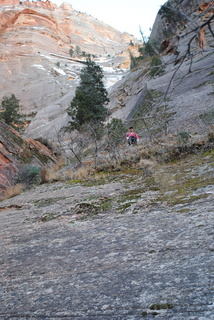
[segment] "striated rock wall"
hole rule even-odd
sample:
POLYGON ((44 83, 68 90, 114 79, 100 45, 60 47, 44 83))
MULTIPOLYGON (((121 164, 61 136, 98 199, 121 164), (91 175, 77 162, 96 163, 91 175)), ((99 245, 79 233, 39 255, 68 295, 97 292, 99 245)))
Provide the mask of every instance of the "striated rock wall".
MULTIPOLYGON (((195 19, 195 18, 198 14, 198 10, 199 6, 205 2, 204 0, 177 0, 176 3, 172 1, 168 1, 172 6, 173 7, 180 9, 179 10, 183 15, 183 17, 187 16, 190 18, 195 19)), ((158 13, 157 15, 153 25, 150 37, 150 39, 159 40, 163 40, 166 36, 167 33, 175 32, 176 31, 175 26, 165 21, 161 17, 158 13)))
POLYGON ((20 101, 21 108, 20 113, 27 115, 27 122, 34 122, 26 131, 26 137, 35 138, 53 136, 64 125, 67 115, 66 110, 71 101, 78 83, 80 70, 83 66, 81 61, 85 61, 86 57, 77 53, 77 49, 81 52, 92 54, 96 62, 104 68, 106 88, 110 86, 122 78, 129 68, 130 62, 130 50, 134 56, 139 55, 138 50, 140 42, 127 33, 122 33, 89 15, 74 10, 71 5, 64 3, 59 8, 50 2, 8 1, 0 0, 0 63, 1 73, 5 76, 0 78, 0 102, 4 96, 15 95, 20 101), (68 51, 72 49, 75 53, 72 57, 68 51))
POLYGON ((39 142, 29 139, 25 142, 17 132, 17 131, 5 124, 4 122, 0 121, 0 199, 3 197, 5 189, 13 185, 16 179, 18 171, 21 165, 25 163, 29 163, 38 166, 50 165, 56 163, 56 158, 52 152, 45 146, 39 142))
MULTIPOLYGON (((109 107, 112 112, 111 118, 119 118, 128 123, 129 114, 135 109, 144 104, 144 91, 146 87, 149 92, 154 91, 161 94, 167 99, 166 104, 170 117, 167 126, 168 132, 176 134, 180 131, 185 130, 193 134, 197 133, 208 132, 212 119, 206 123, 202 121, 203 115, 210 113, 213 107, 213 88, 214 76, 212 71, 213 67, 213 52, 214 38, 207 26, 203 29, 205 40, 202 48, 197 36, 194 41, 191 40, 195 33, 191 33, 193 20, 196 26, 201 23, 206 13, 202 11, 205 6, 210 5, 209 14, 212 14, 213 6, 212 2, 206 3, 202 1, 180 1, 175 3, 181 6, 181 10, 190 16, 191 23, 180 25, 178 29, 181 35, 174 36, 172 32, 170 39, 164 37, 166 24, 158 15, 152 30, 151 36, 151 40, 159 39, 159 43, 164 40, 166 45, 165 49, 160 56, 164 69, 163 74, 152 78, 149 74, 149 67, 151 60, 149 58, 143 62, 136 68, 113 86, 110 91, 110 100, 109 107)), ((155 109, 142 112, 139 117, 143 118, 157 116, 157 109, 163 105, 160 98, 160 104, 156 99, 156 105, 153 103, 155 109)), ((137 120, 134 120, 133 125, 137 126, 137 120)), ((210 27, 213 28, 214 22, 213 20, 210 27)), ((143 130, 140 134, 144 135, 143 130)))
POLYGON ((33 7, 42 7, 50 9, 56 9, 57 7, 57 5, 48 0, 44 1, 32 2, 28 1, 10 0, 1 0, 0 3, 0 5, 5 6, 10 6, 25 5, 29 5, 33 7))
MULTIPOLYGON (((129 67, 130 56, 127 55, 127 49, 131 50, 135 56, 138 52, 137 49, 140 42, 130 35, 124 34, 88 15, 74 10, 71 5, 63 4, 60 8, 48 1, 44 2, 14 1, 10 1, 0 0, 0 67, 7 80, 0 78, 0 100, 6 95, 13 93, 19 98, 23 107, 22 112, 29 114, 37 111, 55 101, 70 90, 76 83, 70 81, 72 75, 81 65, 70 65, 70 58, 69 49, 75 50, 78 47, 81 52, 89 53, 106 60, 109 67, 121 68, 125 68, 129 67), (131 46, 130 41, 136 44, 136 46, 131 46), (58 64, 58 72, 54 72, 58 64), (122 51, 126 51, 124 55, 122 51), (54 58, 52 54, 56 55, 54 58)), ((86 60, 82 56, 81 59, 86 60)))

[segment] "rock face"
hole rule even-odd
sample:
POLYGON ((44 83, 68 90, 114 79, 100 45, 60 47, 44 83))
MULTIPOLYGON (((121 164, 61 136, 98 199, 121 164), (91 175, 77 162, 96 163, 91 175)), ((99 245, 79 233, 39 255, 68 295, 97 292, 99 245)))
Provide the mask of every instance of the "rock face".
MULTIPOLYGON (((37 134, 33 133, 29 135, 32 128, 27 132, 29 137, 38 137, 38 132, 42 133, 42 127, 58 117, 57 127, 61 127, 64 123, 67 108, 74 94, 79 77, 79 73, 87 54, 95 55, 95 61, 99 61, 108 76, 105 80, 107 87, 122 77, 129 66, 130 62, 129 49, 134 55, 138 54, 139 41, 128 34, 122 33, 111 27, 86 14, 74 10, 71 5, 64 4, 59 8, 50 2, 10 1, 0 0, 0 62, 1 74, 5 75, 0 80, 0 102, 4 96, 9 96, 13 93, 20 101, 22 107, 20 112, 27 115, 30 122, 40 110, 44 110, 38 119, 42 117, 46 121, 32 126, 37 128, 37 134), (72 58, 69 52, 73 52, 72 58)), ((47 127, 42 136, 48 135, 51 127, 47 127)), ((51 126, 52 134, 55 129, 54 122, 51 126)))
MULTIPOLYGON (((193 134, 207 131, 209 127, 213 122, 212 118, 208 119, 212 112, 213 100, 213 85, 214 77, 212 72, 213 62, 213 57, 208 50, 203 52, 201 50, 195 55, 191 73, 189 73, 190 62, 188 58, 178 70, 178 65, 168 64, 168 60, 173 59, 172 55, 162 57, 166 63, 166 71, 164 75, 155 78, 148 81, 144 75, 144 66, 133 72, 125 78, 121 80, 111 88, 109 108, 112 110, 111 118, 121 118, 127 124, 132 120, 135 127, 140 118, 154 117, 158 112, 156 108, 152 109, 144 109, 138 117, 132 117, 134 110, 144 105, 146 94, 155 92, 163 97, 169 88, 166 98, 168 99, 166 104, 167 110, 166 116, 169 115, 168 129, 168 133, 176 134, 180 131, 185 130, 193 134), (176 71, 176 75, 170 87, 168 86, 176 71)), ((160 107, 162 99, 157 102, 156 107, 160 107)), ((144 136, 145 132, 143 130, 140 135, 144 136)), ((185 44, 179 46, 184 49, 185 44)))
MULTIPOLYGON (((148 61, 143 62, 129 74, 111 87, 109 108, 112 112, 111 117, 120 118, 127 124, 140 107, 142 111, 138 115, 140 119, 151 117, 152 121, 164 107, 164 103, 167 111, 165 114, 167 121, 167 132, 175 134, 183 130, 189 131, 191 134, 207 131, 209 127, 213 122, 211 115, 213 111, 213 84, 214 80, 213 67, 213 50, 214 38, 207 26, 204 29, 205 45, 200 48, 200 32, 194 40, 191 40, 194 35, 191 24, 187 21, 172 31, 170 25, 162 20, 158 14, 154 24, 151 35, 151 41, 159 41, 160 45, 164 45, 161 57, 163 68, 163 74, 153 77, 149 76, 150 65, 148 61), (153 93, 159 94, 161 98, 150 104, 150 107, 145 107, 146 93, 153 93), (166 38, 165 31, 170 32, 171 37, 166 38), (205 118, 209 118, 206 122, 205 118)), ((209 7, 209 10, 201 13, 204 6, 202 1, 194 1, 194 5, 190 5, 189 1, 177 1, 178 5, 181 5, 181 11, 185 9, 190 18, 200 25, 205 17, 209 17, 213 12, 213 5, 209 7)), ((133 124, 136 126, 138 122, 137 116, 133 124)), ((145 136, 145 131, 141 131, 141 135, 145 136)), ((213 28, 214 22, 212 19, 211 28, 213 28)), ((149 126, 154 125, 150 123, 149 126)))
POLYGON ((49 149, 45 146, 39 142, 31 139, 27 141, 23 140, 17 131, 6 125, 4 122, 0 121, 0 201, 4 194, 5 189, 13 185, 17 176, 18 171, 21 166, 26 163, 29 163, 40 167, 46 164, 54 164, 57 159, 49 149))
MULTIPOLYGON (((176 28, 172 24, 168 23, 163 19, 162 20, 160 15, 158 14, 154 22, 151 33, 150 38, 151 39, 161 39, 166 38, 166 34, 170 32, 176 32, 176 28)), ((207 4, 212 2, 213 1, 206 2, 203 0, 192 0, 194 1, 186 0, 176 0, 176 4, 178 7, 180 12, 181 12, 185 15, 193 18, 194 19, 199 14, 198 10, 200 7, 202 4, 202 7, 205 2, 207 4), (191 15, 194 13, 194 16, 191 15)), ((174 4, 170 0, 169 3, 170 3, 174 4)))

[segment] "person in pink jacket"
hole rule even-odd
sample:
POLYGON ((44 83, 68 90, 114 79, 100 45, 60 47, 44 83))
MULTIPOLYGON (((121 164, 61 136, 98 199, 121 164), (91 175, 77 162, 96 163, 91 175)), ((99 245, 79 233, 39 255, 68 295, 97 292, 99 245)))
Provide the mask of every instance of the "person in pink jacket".
POLYGON ((137 144, 137 143, 139 140, 139 138, 137 134, 133 131, 133 127, 130 127, 129 130, 129 132, 127 132, 126 137, 127 141, 129 145, 136 144, 137 144))

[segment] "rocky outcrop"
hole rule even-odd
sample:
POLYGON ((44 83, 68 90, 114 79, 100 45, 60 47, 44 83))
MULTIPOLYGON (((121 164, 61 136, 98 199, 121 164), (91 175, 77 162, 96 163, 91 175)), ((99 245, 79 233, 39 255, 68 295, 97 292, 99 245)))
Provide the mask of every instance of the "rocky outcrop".
POLYGON ((15 95, 20 101, 20 113, 27 115, 27 121, 32 123, 26 131, 26 137, 32 138, 56 136, 57 131, 67 122, 67 109, 74 95, 79 79, 79 74, 87 54, 91 54, 104 70, 106 87, 110 86, 122 78, 129 68, 130 62, 130 50, 134 56, 139 54, 138 49, 140 42, 127 33, 122 33, 87 14, 74 10, 71 5, 64 3, 59 8, 49 1, 44 2, 16 1, 10 1, 0 0, 0 64, 1 72, 5 76, 0 78, 0 102, 4 96, 15 95))
MULTIPOLYGON (((109 107, 112 112, 111 117, 119 118, 128 123, 129 116, 135 108, 141 107, 141 112, 138 116, 141 120, 150 117, 152 121, 159 116, 159 113, 164 104, 163 97, 165 100, 165 121, 167 118, 167 132, 175 134, 183 130, 190 132, 191 134, 207 132, 213 121, 211 116, 213 103, 213 84, 214 76, 212 71, 213 65, 213 44, 214 38, 207 26, 204 29, 204 35, 205 39, 204 46, 200 45, 198 37, 195 37, 196 42, 191 40, 193 36, 198 34, 191 33, 191 24, 178 25, 180 34, 171 34, 171 38, 166 38, 164 31, 166 31, 166 21, 161 20, 158 14, 151 34, 151 41, 159 40, 160 45, 162 41, 162 53, 160 57, 162 61, 163 74, 153 77, 149 76, 150 64, 151 60, 147 59, 140 64, 130 73, 112 87, 110 93, 110 100, 109 107), (146 86, 149 93, 155 92, 161 98, 149 101, 150 107, 142 108, 145 102, 143 93, 146 86), (207 117, 207 122, 203 120, 207 117)), ((187 14, 199 25, 208 14, 212 14, 211 7, 201 15, 203 6, 201 1, 195 1, 192 7, 189 2, 179 1, 180 4, 187 14)), ((136 118, 132 124, 137 125, 138 121, 136 118)), ((141 135, 145 137, 145 130, 142 130, 141 135)), ((214 21, 212 19, 211 26, 213 28, 214 21)), ((150 127, 154 124, 150 121, 149 125, 150 127)))
MULTIPOLYGON (((187 0, 179 0, 175 2, 177 3, 173 3, 173 1, 169 1, 170 5, 175 6, 175 10, 177 7, 182 14, 181 17, 180 15, 183 24, 188 23, 187 19, 188 15, 191 18, 195 19, 196 15, 198 15, 198 10, 200 6, 204 3, 204 0, 195 0, 191 1, 187 0)), ((154 22, 151 33, 150 38, 150 39, 163 41, 166 37, 167 34, 172 34, 172 33, 177 31, 177 29, 174 23, 171 23, 162 18, 160 14, 158 13, 154 22)))
POLYGON ((10 96, 12 92, 20 101, 22 105, 22 113, 27 114, 31 120, 32 115, 47 106, 55 102, 75 87, 77 83, 79 70, 82 66, 81 63, 71 63, 70 49, 74 52, 73 57, 79 58, 79 60, 85 60, 85 54, 91 54, 100 59, 109 68, 109 72, 123 68, 129 67, 130 56, 127 54, 127 50, 131 50, 135 56, 138 52, 137 49, 140 42, 130 35, 120 32, 106 24, 86 14, 74 10, 70 4, 64 4, 59 8, 50 2, 10 1, 0 0, 0 62, 1 72, 5 75, 4 79, 0 79, 0 100, 5 96, 10 96))
POLYGON ((17 6, 18 4, 21 5, 30 5, 32 7, 42 7, 50 9, 56 9, 57 7, 57 5, 53 3, 48 0, 44 1, 38 1, 32 2, 26 1, 8 0, 1 0, 0 3, 1 5, 6 6, 17 6))
POLYGON ((2 198, 6 189, 14 184, 16 179, 19 168, 24 164, 29 163, 40 167, 42 166, 53 165, 57 160, 54 154, 48 148, 38 141, 32 140, 30 139, 26 141, 22 139, 18 132, 4 123, 5 122, 0 121, 0 199, 2 198))
MULTIPOLYGON (((203 0, 187 1, 180 0, 176 2, 176 6, 171 0, 169 3, 175 11, 173 12, 180 12, 177 15, 177 22, 175 18, 170 20, 165 18, 158 12, 157 16, 154 23, 150 37, 150 40, 157 43, 158 42, 160 43, 160 47, 163 53, 166 54, 170 53, 179 54, 177 47, 180 39, 186 31, 194 30, 193 21, 195 27, 201 23, 205 21, 205 19, 212 15, 214 12, 213 4, 214 6, 214 1, 204 2, 203 0)), ((202 27, 202 30, 199 30, 199 34, 197 39, 201 48, 204 48, 205 43, 202 44, 200 37, 201 37, 200 33, 203 33, 203 39, 204 37, 204 31, 202 27)))

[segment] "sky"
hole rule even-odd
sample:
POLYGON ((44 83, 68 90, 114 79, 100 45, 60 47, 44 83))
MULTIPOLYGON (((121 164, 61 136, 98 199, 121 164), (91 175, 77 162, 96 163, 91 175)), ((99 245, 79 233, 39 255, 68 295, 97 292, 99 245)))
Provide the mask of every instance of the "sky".
POLYGON ((141 29, 145 37, 149 37, 150 33, 150 30, 152 27, 159 9, 167 0, 106 0, 108 1, 96 0, 51 0, 51 2, 55 3, 59 6, 64 2, 71 4, 73 8, 78 11, 84 12, 103 22, 108 24, 113 27, 122 32, 127 32, 142 40, 142 38, 139 30, 141 29))

